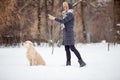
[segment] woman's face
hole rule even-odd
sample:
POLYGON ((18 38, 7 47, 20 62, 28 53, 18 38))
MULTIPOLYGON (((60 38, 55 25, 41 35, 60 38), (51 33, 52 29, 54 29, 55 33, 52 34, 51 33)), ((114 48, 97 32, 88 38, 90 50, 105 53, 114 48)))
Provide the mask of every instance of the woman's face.
POLYGON ((63 8, 65 12, 66 11, 68 10, 68 5, 65 1, 63 4, 63 8))
POLYGON ((63 6, 64 11, 67 11, 67 7, 68 6, 64 5, 63 6))

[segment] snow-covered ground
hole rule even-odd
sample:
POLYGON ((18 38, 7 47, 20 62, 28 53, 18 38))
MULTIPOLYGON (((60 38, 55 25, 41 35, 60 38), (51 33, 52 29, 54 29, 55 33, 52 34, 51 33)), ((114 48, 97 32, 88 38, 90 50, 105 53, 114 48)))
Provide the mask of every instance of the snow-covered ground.
POLYGON ((30 67, 28 64, 28 60, 26 58, 26 50, 24 46, 19 47, 11 48, 13 47, 5 48, 0 48, 0 80, 120 80, 120 45, 116 44, 115 47, 112 43, 110 46, 110 50, 108 52, 108 47, 107 43, 92 43, 90 44, 80 44, 76 45, 76 47, 79 51, 80 52, 82 57, 87 64, 85 67, 80 68, 78 62, 76 61, 78 61, 75 55, 72 52, 72 65, 70 66, 65 66, 66 62, 66 57, 63 45, 61 48, 56 47, 55 46, 53 56, 51 53, 51 47, 43 47, 39 46, 35 47, 36 49, 41 55, 46 62, 48 64, 45 66, 34 66, 30 67))

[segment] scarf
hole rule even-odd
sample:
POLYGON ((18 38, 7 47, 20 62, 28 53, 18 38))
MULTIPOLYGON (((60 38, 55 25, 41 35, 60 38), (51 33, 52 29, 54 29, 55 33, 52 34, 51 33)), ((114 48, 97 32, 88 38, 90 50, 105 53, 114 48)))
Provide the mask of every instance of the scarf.
MULTIPOLYGON (((62 11, 63 20, 67 15, 69 13, 73 13, 73 9, 69 9, 68 11, 62 11)), ((64 24, 61 24, 61 29, 62 31, 65 27, 64 24)))

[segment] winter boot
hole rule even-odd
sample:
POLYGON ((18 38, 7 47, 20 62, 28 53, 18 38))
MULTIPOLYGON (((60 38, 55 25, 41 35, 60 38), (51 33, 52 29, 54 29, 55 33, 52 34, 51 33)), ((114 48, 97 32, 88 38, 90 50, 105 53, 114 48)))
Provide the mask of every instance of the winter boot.
POLYGON ((66 64, 66 66, 70 66, 71 65, 71 61, 67 61, 66 64))
POLYGON ((82 60, 77 61, 79 62, 81 68, 82 67, 83 67, 87 64, 82 60))

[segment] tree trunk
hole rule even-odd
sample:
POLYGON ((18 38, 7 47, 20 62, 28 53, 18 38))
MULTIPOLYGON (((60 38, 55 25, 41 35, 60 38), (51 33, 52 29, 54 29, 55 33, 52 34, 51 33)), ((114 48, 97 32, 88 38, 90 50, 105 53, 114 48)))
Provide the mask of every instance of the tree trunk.
POLYGON ((48 19, 47 14, 48 16, 48 9, 47 11, 48 7, 47 4, 47 0, 45 0, 45 36, 46 34, 45 38, 47 42, 50 38, 49 39, 49 34, 48 23, 48 19))
POLYGON ((41 19, 41 11, 40 6, 41 0, 38 0, 38 32, 37 37, 40 41, 41 37, 40 39, 41 35, 40 31, 41 19))
POLYGON ((84 40, 86 40, 86 32, 84 19, 84 8, 83 1, 81 1, 81 11, 82 23, 82 32, 84 40))

